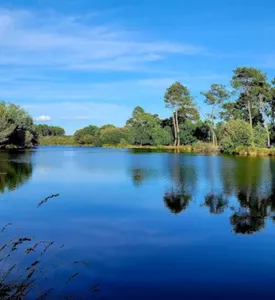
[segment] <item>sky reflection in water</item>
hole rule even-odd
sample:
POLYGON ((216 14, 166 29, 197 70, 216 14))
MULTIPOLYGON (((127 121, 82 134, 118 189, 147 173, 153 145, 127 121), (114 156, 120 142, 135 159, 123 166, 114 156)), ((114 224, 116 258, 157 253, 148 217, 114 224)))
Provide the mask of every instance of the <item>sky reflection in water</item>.
MULTIPOLYGON (((49 147, 18 154, 0 153, 0 186, 1 196, 0 208, 2 224, 13 222, 13 228, 3 235, 3 239, 13 234, 29 234, 43 240, 52 240, 65 245, 63 256, 68 260, 82 260, 90 264, 90 269, 85 271, 81 283, 73 285, 72 290, 82 289, 85 284, 100 283, 101 291, 94 296, 100 299, 184 299, 195 299, 203 297, 218 299, 246 298, 255 299, 259 296, 272 299, 275 294, 271 288, 275 278, 274 272, 275 230, 275 160, 267 158, 248 158, 228 156, 213 156, 127 151, 128 150, 57 147, 49 147), (36 209, 38 203, 48 195, 59 193, 59 198, 51 199, 40 210, 36 209)), ((62 274, 73 271, 68 267, 62 274)))

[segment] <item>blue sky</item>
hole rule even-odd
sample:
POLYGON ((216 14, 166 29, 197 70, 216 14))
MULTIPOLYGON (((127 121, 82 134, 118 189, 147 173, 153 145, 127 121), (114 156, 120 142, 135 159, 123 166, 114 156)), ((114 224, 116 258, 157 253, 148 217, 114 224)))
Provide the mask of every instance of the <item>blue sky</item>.
POLYGON ((97 0, 34 0, 30 1, 14 0, 0 0, 0 99, 19 104, 28 110, 32 116, 51 124, 63 126, 69 134, 89 124, 101 125, 107 123, 122 126, 136 105, 140 105, 150 112, 157 113, 164 118, 171 112, 164 107, 163 96, 166 88, 175 81, 179 80, 190 88, 197 104, 203 112, 207 111, 200 96, 200 91, 207 90, 211 83, 220 83, 227 84, 235 67, 244 65, 257 67, 268 73, 270 78, 275 77, 275 2, 267 0, 259 1, 173 0, 168 1, 146 0, 97 0))

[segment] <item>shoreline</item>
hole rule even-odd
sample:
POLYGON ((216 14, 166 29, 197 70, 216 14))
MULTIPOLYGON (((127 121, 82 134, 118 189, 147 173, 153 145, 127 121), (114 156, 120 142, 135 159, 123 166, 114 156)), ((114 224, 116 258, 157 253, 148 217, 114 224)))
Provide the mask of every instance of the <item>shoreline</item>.
MULTIPOLYGON (((234 152, 230 153, 223 153, 218 147, 214 147, 210 144, 204 143, 200 145, 170 146, 150 146, 128 145, 123 146, 117 145, 119 146, 111 145, 104 145, 98 148, 115 149, 152 150, 173 151, 176 153, 192 153, 211 154, 215 154, 217 155, 222 154, 226 154, 239 156, 252 157, 275 157, 275 148, 261 148, 241 146, 237 147, 234 152)), ((63 146, 84 148, 93 147, 97 147, 93 145, 86 145, 72 144, 68 145, 62 144, 43 144, 37 146, 63 146)))

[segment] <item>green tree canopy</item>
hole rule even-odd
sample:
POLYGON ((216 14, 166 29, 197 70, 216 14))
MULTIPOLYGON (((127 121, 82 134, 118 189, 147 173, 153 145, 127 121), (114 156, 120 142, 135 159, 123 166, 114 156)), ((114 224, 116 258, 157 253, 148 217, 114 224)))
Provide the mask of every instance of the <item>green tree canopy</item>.
POLYGON ((0 148, 8 148, 12 147, 15 148, 20 147, 22 148, 27 147, 31 147, 37 144, 37 135, 34 128, 33 124, 33 120, 31 116, 23 109, 18 105, 2 102, 0 104, 0 148))
POLYGON ((65 134, 65 130, 62 128, 58 126, 50 126, 46 124, 37 124, 36 126, 35 124, 35 129, 39 136, 44 136, 42 137, 49 136, 64 136, 65 134))
POLYGON ((133 112, 131 118, 126 122, 126 126, 129 130, 129 134, 132 140, 132 143, 136 145, 168 145, 171 141, 172 137, 169 129, 160 127, 161 122, 158 116, 147 113, 140 107, 136 107, 133 112))
POLYGON ((174 132, 174 145, 180 146, 180 135, 179 116, 183 117, 190 120, 196 120, 199 118, 199 114, 195 106, 193 98, 190 93, 189 89, 183 85, 179 82, 176 82, 170 86, 166 91, 164 96, 164 100, 166 107, 172 109, 172 116, 174 132))
POLYGON ((103 126, 103 130, 101 127, 100 132, 100 140, 102 145, 107 144, 112 145, 116 145, 120 144, 122 140, 123 140, 127 141, 129 138, 129 130, 126 128, 119 128, 112 126, 103 126))
POLYGON ((98 143, 99 135, 99 127, 93 125, 89 125, 89 126, 82 128, 84 129, 77 130, 74 134, 74 138, 77 143, 82 144, 96 144, 98 143))
POLYGON ((212 106, 211 113, 209 116, 210 120, 210 123, 208 123, 210 127, 212 134, 212 140, 213 146, 216 146, 218 142, 217 137, 215 131, 215 127, 214 123, 216 118, 217 118, 216 114, 216 110, 220 107, 218 106, 230 98, 231 94, 226 88, 224 85, 218 84, 212 84, 209 91, 208 92, 204 92, 200 93, 205 97, 205 103, 212 106))
POLYGON ((231 82, 232 87, 239 93, 239 97, 237 101, 242 103, 246 108, 248 112, 249 122, 252 129, 253 123, 253 109, 259 112, 260 104, 257 98, 253 97, 253 93, 255 92, 256 87, 258 87, 264 82, 266 82, 266 75, 259 70, 255 68, 245 67, 238 67, 233 72, 233 76, 231 82))
POLYGON ((251 146, 253 143, 253 131, 247 122, 238 119, 236 120, 231 120, 223 125, 221 131, 222 139, 220 143, 221 145, 221 149, 225 152, 229 153, 233 153, 238 146, 251 146))

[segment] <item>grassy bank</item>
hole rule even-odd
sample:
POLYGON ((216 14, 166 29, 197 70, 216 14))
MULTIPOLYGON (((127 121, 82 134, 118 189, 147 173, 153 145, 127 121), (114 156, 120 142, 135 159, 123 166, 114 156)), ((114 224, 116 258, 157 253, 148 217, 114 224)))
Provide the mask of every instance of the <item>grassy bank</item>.
MULTIPOLYGON (((200 142, 193 145, 177 146, 151 146, 145 145, 141 146, 137 145, 129 145, 123 144, 114 145, 106 144, 101 147, 108 148, 120 148, 137 149, 160 150, 165 150, 170 151, 174 150, 178 152, 184 152, 186 153, 191 152, 200 153, 198 152, 207 153, 218 153, 220 152, 218 147, 213 147, 212 143, 204 143, 200 142)), ((57 145, 64 146, 91 147, 95 145, 84 144, 86 145, 76 143, 73 136, 60 136, 62 137, 55 136, 50 137, 40 137, 39 142, 41 146, 53 146, 57 145)))
MULTIPOLYGON (((126 146, 121 148, 138 149, 158 150, 160 150, 173 151, 181 153, 193 153, 191 152, 198 153, 218 153, 220 152, 218 147, 213 147, 213 145, 209 143, 198 143, 193 145, 177 146, 145 146, 129 145, 126 146)), ((108 147, 108 145, 105 146, 108 147)))
POLYGON ((243 156, 275 156, 275 148, 269 148, 271 149, 266 148, 248 147, 242 146, 240 146, 236 148, 235 154, 243 156))
MULTIPOLYGON (((221 152, 219 147, 215 147, 210 143, 199 142, 192 145, 178 146, 155 146, 123 145, 103 145, 104 148, 117 148, 138 149, 142 150, 142 149, 166 151, 172 151, 180 153, 210 153, 217 154, 221 152)), ((42 137, 39 139, 40 145, 45 146, 53 146, 57 145, 64 146, 90 147, 94 145, 83 145, 77 144, 74 140, 73 136, 63 136, 59 137, 52 136, 54 137, 42 137)), ((252 147, 240 146, 235 149, 233 154, 243 156, 275 156, 275 148, 262 148, 252 147)))
POLYGON ((39 137, 39 144, 42 146, 51 146, 58 145, 77 146, 77 145, 74 140, 73 136, 49 136, 45 137, 39 137))

